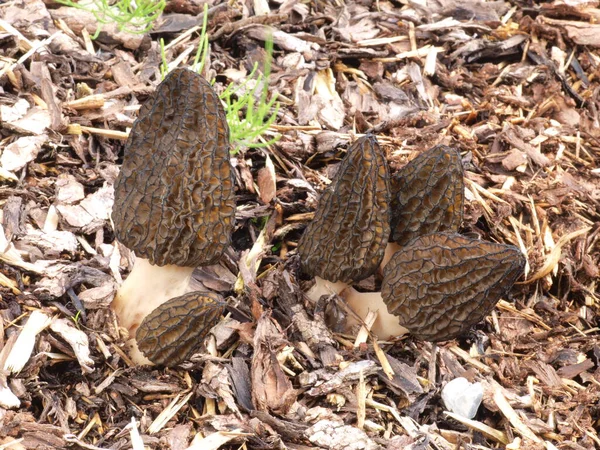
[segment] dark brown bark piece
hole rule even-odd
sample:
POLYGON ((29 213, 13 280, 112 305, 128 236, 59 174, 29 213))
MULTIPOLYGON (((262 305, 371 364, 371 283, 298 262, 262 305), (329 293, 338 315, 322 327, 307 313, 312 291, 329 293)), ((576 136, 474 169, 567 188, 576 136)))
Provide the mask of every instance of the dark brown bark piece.
POLYGON ((385 268, 382 290, 382 296, 390 313, 398 316, 400 323, 419 339, 431 341, 448 340, 460 335, 479 322, 490 312, 501 297, 507 294, 523 270, 526 260, 518 248, 507 245, 476 240, 454 233, 435 233, 417 238, 395 253, 385 268))
POLYGON ((171 299, 157 308, 144 318, 136 333, 137 346, 143 354, 155 364, 173 366, 182 362, 190 356, 201 346, 202 342, 212 327, 216 325, 224 312, 226 305, 220 296, 213 292, 193 292, 171 299))
POLYGON ((414 238, 422 235, 439 231, 457 231, 463 219, 464 190, 463 171, 459 153, 450 147, 439 145, 419 155, 392 177, 392 198, 391 203, 392 213, 391 226, 392 232, 390 240, 400 245, 404 245, 414 238))
POLYGON ((126 145, 123 164, 115 185, 115 199, 112 216, 118 239, 139 256, 148 259, 151 264, 162 266, 168 264, 191 267, 215 263, 229 245, 235 215, 234 180, 229 158, 229 132, 224 111, 219 98, 208 82, 196 73, 187 69, 176 69, 169 74, 142 107, 132 129, 126 145))
POLYGON ((332 282, 340 281, 344 282, 359 281, 371 275, 378 267, 382 259, 389 235, 390 212, 389 207, 390 196, 389 171, 385 156, 374 135, 368 135, 357 140, 349 149, 329 187, 324 191, 318 204, 314 218, 308 226, 299 242, 298 251, 300 255, 303 269, 308 275, 317 276, 332 282))

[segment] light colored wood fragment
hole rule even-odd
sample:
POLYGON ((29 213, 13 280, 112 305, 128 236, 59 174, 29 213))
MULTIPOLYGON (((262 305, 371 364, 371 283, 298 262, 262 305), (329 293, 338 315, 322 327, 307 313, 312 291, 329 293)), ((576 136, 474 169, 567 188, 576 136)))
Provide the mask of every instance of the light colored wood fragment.
POLYGON ((364 427, 366 415, 366 392, 367 390, 363 372, 362 369, 359 373, 359 380, 356 387, 357 409, 357 427, 362 430, 364 427))
POLYGON ((51 324, 53 318, 46 314, 40 310, 35 310, 30 315, 25 325, 21 330, 17 339, 4 365, 4 369, 14 374, 20 372, 29 360, 34 347, 36 336, 51 324))
POLYGON ((476 359, 471 357, 468 352, 465 351, 459 347, 454 345, 448 349, 457 356, 461 358, 481 371, 485 373, 493 373, 492 369, 480 361, 476 359))
POLYGON ((536 443, 541 443, 542 441, 530 428, 525 425, 514 410, 510 405, 499 387, 495 387, 493 393, 493 398, 494 402, 504 416, 508 419, 511 424, 520 435, 536 443))
POLYGON ((563 246, 570 241, 589 232, 593 228, 589 227, 585 227, 565 235, 560 238, 548 256, 544 264, 530 279, 522 284, 528 284, 540 279, 551 273, 558 264, 563 246))
POLYGON ((392 380, 394 376, 394 372, 389 362, 387 357, 380 347, 377 339, 373 339, 373 345, 375 353, 378 358, 384 372, 388 378, 388 379, 392 380))
POLYGON ((193 392, 189 392, 183 399, 179 400, 181 396, 177 395, 171 402, 156 418, 148 428, 148 433, 151 434, 157 433, 159 431, 166 425, 189 400, 193 394, 193 392))
POLYGON ((356 348, 367 341, 369 335, 369 331, 377 318, 377 311, 369 311, 364 320, 364 325, 362 326, 357 334, 356 339, 354 343, 354 347, 356 348))
POLYGON ((503 432, 490 427, 487 425, 481 422, 465 418, 461 416, 448 411, 444 411, 445 415, 457 421, 471 429, 479 432, 483 434, 489 438, 497 442, 504 444, 508 444, 510 441, 507 435, 503 432))
POLYGON ((82 110, 95 109, 102 108, 105 103, 105 99, 104 95, 100 94, 93 94, 75 100, 64 102, 63 106, 79 111, 82 110))

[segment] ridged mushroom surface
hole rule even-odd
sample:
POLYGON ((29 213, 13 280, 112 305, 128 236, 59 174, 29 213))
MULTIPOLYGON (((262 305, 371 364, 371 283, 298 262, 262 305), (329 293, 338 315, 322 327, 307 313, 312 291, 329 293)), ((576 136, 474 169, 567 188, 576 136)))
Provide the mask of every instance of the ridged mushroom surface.
POLYGON ((142 322, 137 330, 136 337, 138 348, 149 360, 156 364, 173 366, 182 362, 194 353, 201 345, 204 339, 212 327, 216 325, 225 310, 225 304, 220 296, 211 292, 203 292, 195 291, 167 301, 151 312, 142 322))
POLYGON ((507 294, 523 270, 526 261, 520 250, 513 246, 477 240, 453 233, 433 233, 415 239, 396 253, 385 268, 382 290, 382 296, 390 314, 398 316, 400 323, 419 339, 431 341, 449 340, 460 335, 479 322, 490 312, 501 297, 507 294))
POLYGON ((464 191, 463 171, 460 155, 456 150, 446 146, 439 145, 421 154, 409 163, 393 176, 391 185, 392 191, 391 206, 392 210, 391 227, 392 231, 390 240, 400 245, 405 245, 412 239, 418 236, 439 231, 457 231, 462 221, 463 215, 464 191))
POLYGON ((235 211, 234 180, 229 158, 229 132, 224 111, 219 98, 207 81, 195 72, 187 69, 176 69, 167 76, 141 108, 126 145, 123 164, 115 185, 115 199, 112 216, 118 239, 138 256, 148 259, 151 264, 161 266, 169 264, 191 267, 215 263, 230 243, 235 211))
POLYGON ((357 140, 349 149, 330 185, 322 194, 313 219, 304 232, 299 242, 298 249, 303 269, 307 274, 333 282, 340 281, 346 283, 362 280, 372 274, 381 262, 390 232, 390 213, 389 206, 390 196, 389 169, 383 152, 374 136, 368 135, 357 140))

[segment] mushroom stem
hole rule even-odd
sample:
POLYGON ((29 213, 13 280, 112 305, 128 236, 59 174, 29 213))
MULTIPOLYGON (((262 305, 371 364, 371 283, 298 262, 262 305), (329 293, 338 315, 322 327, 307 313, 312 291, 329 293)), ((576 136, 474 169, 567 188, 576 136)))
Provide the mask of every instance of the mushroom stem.
MULTIPOLYGON (((347 304, 360 318, 364 320, 370 311, 377 311, 377 318, 370 329, 371 333, 375 334, 379 339, 386 340, 408 333, 408 330, 399 324, 398 317, 389 314, 380 292, 370 292, 364 293, 356 291, 353 287, 349 287, 344 290, 340 294, 347 304)), ((349 327, 360 323, 350 314, 347 319, 347 326, 349 327)))
MULTIPOLYGON (((377 311, 377 318, 370 329, 371 333, 375 334, 379 339, 386 340, 409 333, 408 330, 400 324, 397 316, 390 314, 380 292, 357 292, 352 286, 340 291, 340 296, 344 299, 346 303, 360 318, 364 320, 370 311, 377 311)), ((379 269, 382 270, 392 257, 401 247, 397 243, 389 242, 386 247, 384 256, 379 269)), ((355 318, 350 315, 347 320, 347 326, 350 327, 360 323, 355 318)))
POLYGON ((402 248, 401 246, 393 242, 389 242, 386 246, 384 256, 380 265, 380 270, 382 271, 394 254, 402 248))
MULTIPOLYGON (((311 301, 315 302, 323 295, 329 296, 335 294, 341 296, 356 315, 364 320, 370 311, 378 311, 378 316, 370 331, 376 335, 379 339, 386 340, 408 333, 408 330, 399 324, 396 316, 390 314, 381 296, 381 292, 369 292, 365 293, 357 291, 346 283, 340 282, 331 282, 315 276, 315 283, 306 294, 311 301)), ((380 267, 383 269, 394 253, 401 247, 394 243, 388 243, 386 248, 385 255, 380 267)), ((349 315, 347 321, 347 329, 360 323, 355 317, 349 315)))
POLYGON ((112 307, 116 314, 120 325, 124 327, 129 331, 129 335, 133 338, 138 327, 144 318, 156 308, 170 299, 182 295, 187 292, 194 267, 182 267, 174 265, 157 266, 150 264, 147 259, 136 257, 132 271, 118 290, 112 303, 112 307))
POLYGON ((132 362, 137 365, 154 365, 154 363, 147 358, 140 350, 137 343, 136 339, 133 338, 128 340, 126 344, 127 346, 127 352, 132 362))
POLYGON ((317 276, 313 279, 315 279, 315 283, 309 290, 306 294, 312 302, 317 302, 321 296, 329 296, 334 294, 336 295, 338 294, 348 287, 348 284, 343 282, 333 282, 327 281, 317 276))

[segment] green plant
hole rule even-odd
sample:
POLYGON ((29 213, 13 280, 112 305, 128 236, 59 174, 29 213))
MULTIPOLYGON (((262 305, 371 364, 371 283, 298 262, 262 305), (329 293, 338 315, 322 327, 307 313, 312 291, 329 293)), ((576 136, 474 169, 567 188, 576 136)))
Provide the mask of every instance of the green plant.
POLYGON ((265 47, 267 55, 262 74, 257 74, 258 65, 256 64, 246 80, 241 84, 237 86, 230 84, 220 96, 225 103, 226 107, 227 120, 230 128, 230 138, 233 145, 232 153, 236 154, 241 147, 256 148, 268 146, 279 140, 280 136, 278 135, 267 141, 258 141, 261 137, 275 121, 280 106, 276 94, 268 101, 268 81, 270 74, 273 45, 272 40, 267 40, 265 47))
MULTIPOLYGON (((266 147, 278 141, 281 136, 277 135, 267 141, 260 139, 276 119, 279 107, 276 93, 268 101, 268 80, 270 76, 273 47, 273 41, 270 39, 265 42, 266 58, 262 73, 258 73, 258 64, 254 65, 253 69, 244 82, 237 85, 229 84, 219 96, 225 105, 227 120, 230 130, 230 140, 232 144, 232 153, 236 154, 243 148, 257 148, 266 147)), ((206 32, 207 26, 208 8, 205 3, 203 21, 198 46, 191 69, 202 75, 209 52, 209 40, 206 32)), ((162 61, 160 70, 163 80, 169 71, 169 67, 163 39, 160 43, 162 61)), ((209 82, 214 83, 215 79, 209 82)))
POLYGON ((101 30, 101 26, 110 23, 115 23, 120 31, 125 31, 131 33, 140 34, 148 31, 152 28, 153 24, 163 11, 166 5, 166 0, 118 0, 111 4, 110 0, 83 0, 79 2, 71 0, 55 0, 59 3, 71 7, 77 8, 94 14, 99 25, 93 38, 97 38, 101 30))
POLYGON ((81 311, 78 310, 75 316, 72 316, 70 317, 71 319, 79 329, 79 320, 81 315, 81 311))

